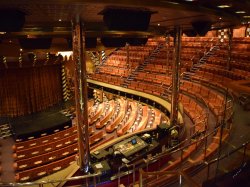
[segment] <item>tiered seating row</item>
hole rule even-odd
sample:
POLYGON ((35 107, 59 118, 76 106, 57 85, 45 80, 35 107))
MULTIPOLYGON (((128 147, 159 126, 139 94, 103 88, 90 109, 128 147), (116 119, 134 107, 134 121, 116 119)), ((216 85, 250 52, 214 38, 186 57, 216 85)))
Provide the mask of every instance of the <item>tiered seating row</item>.
MULTIPOLYGON (((204 160, 206 160, 212 156, 215 152, 219 146, 219 142, 220 132, 220 127, 219 129, 214 137, 212 137, 212 142, 208 145, 206 150, 202 151, 202 153, 197 156, 196 155, 194 160, 190 157, 194 157, 194 152, 200 147, 201 143, 201 141, 196 142, 192 143, 184 149, 178 154, 181 154, 170 161, 169 161, 167 166, 163 167, 160 171, 167 171, 172 170, 176 168, 182 163, 186 160, 193 165, 190 166, 185 168, 184 170, 187 170, 193 167, 195 167, 195 163, 199 163, 204 160)), ((160 186, 168 183, 166 182, 169 181, 175 176, 173 175, 162 175, 160 178, 155 176, 149 176, 143 180, 147 185, 148 186, 160 186)), ((229 135, 228 130, 224 129, 222 138, 222 142, 224 142, 229 135)))
MULTIPOLYGON (((17 181, 22 181, 33 180, 52 173, 61 169, 68 166, 66 161, 65 165, 61 165, 61 161, 65 160, 69 155, 75 155, 77 151, 77 142, 76 125, 67 129, 45 137, 36 138, 32 140, 17 143, 18 148, 15 154, 16 160, 15 166, 14 166, 17 171, 16 177, 17 181), (56 168, 54 163, 60 163, 56 168), (45 171, 44 168, 48 168, 45 171)), ((136 125, 135 121, 137 114, 137 110, 138 104, 135 102, 129 102, 131 107, 127 112, 132 114, 125 116, 125 112, 127 108, 127 100, 122 99, 118 99, 117 101, 112 100, 110 101, 106 101, 104 107, 104 104, 96 104, 92 105, 92 108, 89 108, 90 116, 96 116, 96 121, 101 121, 101 116, 105 111, 105 110, 101 110, 102 112, 97 117, 96 113, 102 108, 106 109, 106 114, 104 114, 102 119, 106 119, 109 123, 105 123, 105 129, 94 131, 93 125, 89 129, 89 133, 91 134, 89 141, 91 147, 95 146, 100 145, 101 142, 106 142, 114 138, 114 136, 110 136, 109 138, 105 138, 106 134, 105 130, 109 129, 108 124, 114 122, 114 124, 108 133, 112 132, 120 125, 121 134, 126 134, 131 127, 136 125), (124 118, 123 126, 122 127, 121 122, 124 118), (112 111, 112 115, 108 115, 112 111), (116 117, 111 117, 114 115, 116 117)), ((141 130, 144 128, 150 128, 145 126, 149 123, 151 124, 150 129, 152 127, 160 124, 161 117, 161 113, 156 111, 152 109, 154 114, 153 116, 157 119, 157 124, 152 120, 148 114, 148 107, 144 106, 142 110, 144 114, 140 116, 141 120, 137 130, 141 130)), ((93 122, 93 124, 97 127, 97 122, 93 122)), ((116 133, 118 134, 118 130, 116 133)))
POLYGON ((94 80, 95 80, 108 83, 111 84, 121 86, 119 85, 123 84, 126 78, 124 77, 122 77, 114 75, 107 74, 101 73, 98 73, 94 74, 90 77, 94 80))
POLYGON ((97 106, 93 107, 96 109, 94 111, 89 114, 89 125, 92 125, 99 117, 102 113, 105 107, 105 103, 97 103, 97 106))
POLYGON ((168 66, 163 64, 166 64, 165 59, 164 60, 160 59, 158 60, 154 59, 156 60, 152 61, 152 63, 148 64, 144 67, 144 71, 154 73, 159 73, 157 74, 162 73, 162 74, 171 73, 172 71, 172 66, 170 65, 168 66))
MULTIPOLYGON (((205 153, 205 150, 204 152, 194 159, 190 159, 188 160, 192 163, 198 163, 203 160, 208 159, 211 155, 215 153, 215 152, 219 146, 220 142, 220 139, 221 129, 220 127, 216 134, 213 138, 211 143, 208 146, 205 153)), ((229 134, 229 130, 227 129, 223 129, 222 139, 221 141, 223 142, 228 138, 229 134)))
POLYGON ((25 170, 42 165, 52 162, 53 162, 56 160, 58 160, 70 155, 75 154, 77 151, 77 143, 75 143, 68 146, 62 148, 57 151, 52 151, 48 153, 25 159, 19 160, 16 161, 16 165, 15 167, 18 171, 25 170))
POLYGON ((191 95, 195 96, 197 99, 199 98, 205 101, 212 111, 213 111, 219 121, 223 116, 223 114, 225 101, 223 96, 215 91, 211 90, 206 87, 199 84, 186 81, 184 81, 182 87, 181 85, 181 90, 185 91, 191 95))
POLYGON ((218 75, 211 73, 203 71, 195 71, 197 72, 193 75, 191 75, 191 79, 196 81, 200 81, 210 85, 212 85, 219 88, 226 90, 227 89, 225 85, 229 82, 233 80, 228 78, 229 77, 225 77, 222 75, 218 75))
POLYGON ((134 127, 135 125, 135 129, 139 131, 145 129, 148 122, 149 117, 149 113, 148 109, 149 110, 148 106, 144 106, 140 109, 142 110, 142 114, 138 115, 138 118, 140 118, 136 121, 134 127))
POLYGON ((109 120, 105 128, 106 132, 110 133, 114 131, 118 126, 118 124, 122 121, 125 116, 125 113, 127 110, 126 111, 127 107, 127 102, 128 104, 127 100, 121 99, 120 100, 120 105, 119 110, 118 108, 114 115, 114 119, 113 117, 110 121, 109 120))
POLYGON ((227 70, 223 69, 221 69, 220 65, 219 67, 215 65, 209 64, 207 64, 200 67, 201 72, 202 71, 211 73, 217 75, 222 75, 223 77, 227 77, 228 79, 235 80, 244 80, 246 77, 241 74, 237 74, 237 72, 227 70))
POLYGON ((129 114, 127 122, 121 126, 121 128, 117 130, 117 135, 120 136, 125 134, 130 128, 134 123, 137 115, 137 103, 134 103, 134 102, 130 104, 131 108, 131 114, 129 111, 128 115, 129 114))
POLYGON ((21 142, 17 142, 15 145, 17 151, 19 151, 25 149, 32 148, 30 147, 40 146, 46 143, 54 141, 58 139, 61 139, 67 137, 71 135, 76 134, 77 131, 76 126, 73 126, 69 128, 68 129, 57 132, 53 134, 38 138, 26 141, 21 142))
POLYGON ((131 81, 131 83, 128 87, 128 88, 137 90, 139 91, 148 93, 160 96, 164 91, 165 89, 162 84, 162 86, 161 86, 153 84, 151 83, 153 82, 149 82, 135 81, 131 81))
POLYGON ((118 68, 110 66, 103 66, 99 67, 99 72, 102 73, 113 75, 118 76, 125 77, 129 76, 127 75, 129 74, 127 69, 123 68, 118 68))
MULTIPOLYGON (((231 60, 230 64, 231 68, 232 68, 230 72, 234 75, 234 74, 243 79, 248 78, 250 77, 250 65, 247 61, 245 62, 238 59, 239 60, 233 61, 235 60, 231 60)), ((210 57, 207 62, 207 65, 209 65, 213 68, 220 68, 225 70, 225 69, 227 66, 227 59, 223 59, 222 57, 214 56, 215 57, 210 57)))
POLYGON ((189 97, 183 94, 180 94, 180 98, 179 96, 180 101, 183 105, 185 112, 190 118, 194 124, 190 129, 190 135, 197 134, 205 131, 208 128, 206 127, 207 113, 206 108, 205 108, 199 104, 189 97))
MULTIPOLYGON (((159 74, 154 73, 154 74, 151 73, 139 72, 136 78, 136 80, 147 82, 152 82, 156 84, 159 84, 169 86, 171 82, 171 77, 164 75, 157 73, 159 74)), ((131 85, 133 85, 132 83, 131 85)))
POLYGON ((34 180, 42 177, 53 173, 67 167, 75 161, 75 155, 71 155, 71 156, 61 159, 57 161, 52 162, 48 164, 33 168, 33 169, 26 170, 18 172, 15 177, 16 181, 25 182, 25 181, 34 180))
POLYGON ((114 102, 112 99, 111 103, 110 101, 108 106, 106 106, 106 109, 100 117, 98 122, 96 124, 96 128, 98 129, 103 128, 106 124, 106 123, 111 117, 114 114, 115 108, 116 107, 114 102))
POLYGON ((45 143, 42 143, 38 145, 27 149, 17 150, 15 155, 14 156, 17 160, 29 158, 36 156, 40 154, 44 154, 50 152, 50 151, 54 151, 58 149, 60 149, 64 146, 66 146, 76 142, 77 141, 77 137, 76 133, 64 138, 60 138, 55 136, 57 138, 55 139, 45 143))

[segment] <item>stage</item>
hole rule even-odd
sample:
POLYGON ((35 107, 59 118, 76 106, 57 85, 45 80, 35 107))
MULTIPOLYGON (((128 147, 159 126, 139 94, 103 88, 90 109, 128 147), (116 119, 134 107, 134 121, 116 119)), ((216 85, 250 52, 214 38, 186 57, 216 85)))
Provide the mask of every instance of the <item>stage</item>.
POLYGON ((20 139, 24 140, 30 137, 39 137, 43 134, 45 133, 50 134, 54 133, 54 130, 60 130, 71 126, 72 124, 72 120, 71 122, 70 116, 65 116, 61 111, 66 108, 61 106, 57 106, 55 107, 49 109, 49 110, 30 115, 14 118, 9 121, 10 124, 12 128, 13 134, 15 139, 20 139))

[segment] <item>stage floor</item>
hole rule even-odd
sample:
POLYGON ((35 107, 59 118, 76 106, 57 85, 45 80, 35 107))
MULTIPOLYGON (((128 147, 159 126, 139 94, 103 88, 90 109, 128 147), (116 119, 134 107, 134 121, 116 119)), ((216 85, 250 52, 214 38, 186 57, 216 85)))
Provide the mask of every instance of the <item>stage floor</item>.
POLYGON ((15 139, 27 139, 27 138, 32 136, 37 137, 39 137, 44 133, 50 134, 54 132, 54 130, 59 129, 59 130, 64 129, 65 126, 69 126, 69 128, 72 124, 70 117, 66 117, 61 111, 66 108, 61 106, 58 106, 54 107, 49 109, 49 110, 30 115, 14 118, 10 120, 9 121, 10 124, 12 128, 13 134, 15 139))

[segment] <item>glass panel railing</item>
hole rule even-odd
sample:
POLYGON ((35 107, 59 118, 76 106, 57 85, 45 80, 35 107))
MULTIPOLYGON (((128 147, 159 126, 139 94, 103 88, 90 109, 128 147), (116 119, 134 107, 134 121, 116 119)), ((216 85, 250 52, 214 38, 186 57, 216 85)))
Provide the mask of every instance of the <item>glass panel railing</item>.
MULTIPOLYGON (((161 170, 151 171, 147 171, 144 169, 139 168, 139 181, 138 183, 140 187, 147 186, 149 183, 151 187, 152 186, 162 185, 162 184, 174 186, 200 186, 204 181, 213 180, 222 176, 231 171, 235 171, 233 177, 240 174, 241 172, 250 160, 250 158, 247 154, 249 151, 249 141, 241 146, 231 151, 226 154, 221 155, 221 157, 213 159, 209 162, 203 162, 199 164, 194 165, 194 164, 187 167, 186 166, 172 171, 165 171, 161 170), (176 181, 171 183, 171 178, 176 181), (201 165, 203 169, 201 171, 201 165)), ((219 179, 216 180, 219 181, 219 179)))

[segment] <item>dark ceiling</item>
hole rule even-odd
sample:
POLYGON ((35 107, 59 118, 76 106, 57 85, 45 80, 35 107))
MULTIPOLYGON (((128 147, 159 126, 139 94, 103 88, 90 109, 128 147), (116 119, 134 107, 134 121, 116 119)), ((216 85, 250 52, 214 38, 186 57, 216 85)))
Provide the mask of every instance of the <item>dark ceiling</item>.
MULTIPOLYGON (((180 25, 185 30, 192 29, 192 23, 199 21, 208 21, 212 23, 211 29, 218 29, 222 28, 235 27, 243 23, 246 24, 250 21, 250 2, 247 0, 125 0, 121 1, 115 0, 52 0, 48 1, 26 0, 0 0, 0 10, 9 9, 17 9, 25 13, 25 22, 23 28, 17 32, 8 32, 0 34, 0 39, 6 39, 34 37, 43 37, 64 38, 71 37, 71 23, 79 14, 86 27, 86 35, 89 36, 98 36, 97 37, 109 35, 134 35, 144 35, 148 36, 152 35, 163 34, 167 32, 171 32, 176 25, 180 25), (99 14, 102 11, 109 6, 139 8, 143 8, 148 10, 154 12, 151 17, 149 25, 149 29, 145 32, 132 32, 114 31, 108 30, 103 21, 103 15, 99 14), (222 9, 221 4, 226 7, 222 9)), ((0 16, 0 24, 4 20, 0 16)))

